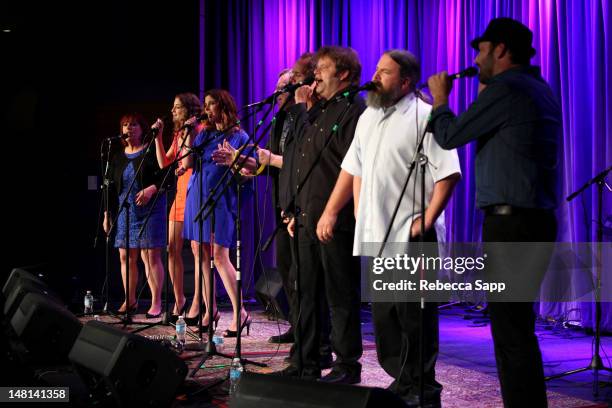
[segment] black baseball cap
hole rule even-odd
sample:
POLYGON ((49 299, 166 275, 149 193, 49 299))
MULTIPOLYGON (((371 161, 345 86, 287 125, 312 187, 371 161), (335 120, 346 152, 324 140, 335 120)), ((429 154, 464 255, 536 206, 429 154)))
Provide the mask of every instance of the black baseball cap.
POLYGON ((516 20, 505 17, 497 18, 490 21, 484 33, 480 36, 471 41, 471 47, 478 51, 480 42, 489 41, 495 44, 504 43, 511 52, 515 55, 519 55, 524 56, 530 59, 536 54, 536 50, 532 47, 533 33, 527 26, 516 20))

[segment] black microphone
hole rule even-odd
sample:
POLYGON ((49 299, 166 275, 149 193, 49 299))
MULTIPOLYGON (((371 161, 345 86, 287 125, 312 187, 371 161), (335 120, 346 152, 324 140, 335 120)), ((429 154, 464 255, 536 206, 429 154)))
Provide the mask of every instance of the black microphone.
POLYGON ((195 123, 208 120, 208 114, 206 113, 201 113, 203 114, 196 115, 192 118, 195 118, 195 122, 190 124, 185 124, 178 130, 191 129, 194 127, 195 123))
POLYGON ((288 92, 293 92, 302 86, 307 85, 311 85, 315 80, 314 76, 310 76, 308 77, 302 81, 298 82, 294 84, 288 84, 284 87, 279 90, 279 91, 275 92, 276 94, 280 94, 288 92))
POLYGON ((448 76, 452 80, 463 78, 476 76, 478 74, 478 70, 477 68, 472 66, 465 69, 457 73, 448 76))
POLYGON ((127 134, 120 134, 120 135, 109 137, 104 140, 111 141, 125 139, 126 139, 130 136, 127 134))
MULTIPOLYGON (((450 74, 449 76, 450 80, 454 80, 462 78, 473 77, 477 75, 478 74, 478 70, 476 67, 472 66, 458 72, 454 74, 450 74)), ((417 89, 421 90, 422 89, 428 88, 428 84, 426 83, 422 83, 417 86, 417 89)))
POLYGON ((314 76, 310 76, 303 80, 294 84, 288 84, 279 90, 275 91, 274 93, 263 100, 258 102, 251 103, 242 107, 241 110, 253 108, 258 108, 264 105, 270 104, 280 95, 284 93, 292 93, 296 90, 302 86, 307 85, 311 85, 315 80, 314 76))
POLYGON ((372 81, 368 81, 361 86, 347 89, 346 91, 338 95, 332 100, 337 101, 346 98, 351 98, 360 92, 365 91, 370 91, 375 90, 378 86, 377 82, 372 81))

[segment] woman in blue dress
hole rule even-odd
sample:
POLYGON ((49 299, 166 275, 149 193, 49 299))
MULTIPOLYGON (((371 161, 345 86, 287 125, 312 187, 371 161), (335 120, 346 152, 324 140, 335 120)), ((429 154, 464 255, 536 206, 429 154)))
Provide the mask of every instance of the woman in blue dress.
POLYGON ((237 215, 237 207, 236 178, 217 201, 214 212, 214 231, 211 231, 211 216, 201 223, 194 221, 198 212, 212 190, 225 172, 227 167, 217 165, 212 158, 212 153, 225 143, 230 143, 235 149, 244 145, 249 141, 248 135, 237 125, 237 116, 236 105, 232 96, 226 90, 210 90, 205 95, 204 104, 205 112, 208 116, 208 126, 197 134, 191 145, 196 152, 196 158, 189 156, 186 165, 194 170, 188 185, 183 234, 186 239, 191 240, 191 247, 196 261, 195 276, 195 292, 192 304, 186 316, 186 321, 192 325, 197 323, 200 305, 199 300, 203 298, 206 310, 202 318, 202 326, 206 329, 211 322, 211 314, 214 326, 218 323, 219 317, 214 294, 212 306, 208 304, 209 299, 208 290, 215 287, 214 278, 212 284, 209 278, 210 268, 211 242, 214 242, 213 249, 214 263, 232 303, 234 319, 224 334, 225 337, 235 337, 238 331, 246 327, 248 335, 251 319, 242 304, 238 304, 238 294, 236 288, 236 271, 230 260, 229 251, 236 239, 235 222, 237 215), (200 274, 204 270, 204 293, 198 291, 200 274), (240 322, 236 322, 236 310, 240 308, 240 322), (201 244, 202 260, 198 257, 201 244), (201 172, 197 160, 201 160, 201 172))
MULTIPOLYGON (((143 140, 144 131, 150 129, 141 114, 129 114, 121 117, 120 124, 122 139, 122 147, 115 152, 110 161, 109 172, 118 200, 119 206, 124 200, 137 170, 142 160, 142 168, 127 199, 128 206, 120 210, 116 228, 115 247, 119 249, 122 279, 125 291, 129 248, 129 304, 128 313, 135 313, 137 308, 136 290, 138 279, 137 261, 140 254, 145 267, 145 272, 152 296, 151 305, 146 315, 148 319, 161 316, 161 293, 164 271, 161 254, 167 240, 165 213, 166 206, 165 195, 161 195, 154 205, 152 199, 158 190, 161 182, 159 168, 154 149, 147 150, 143 140), (153 204, 152 214, 141 236, 138 235, 153 204), (129 225, 128 222, 127 211, 129 211, 129 225), (129 242, 126 241, 129 231, 129 242)), ((105 212, 103 226, 105 233, 109 233, 113 216, 110 212, 105 212)), ((125 301, 117 312, 124 313, 127 306, 125 301)))

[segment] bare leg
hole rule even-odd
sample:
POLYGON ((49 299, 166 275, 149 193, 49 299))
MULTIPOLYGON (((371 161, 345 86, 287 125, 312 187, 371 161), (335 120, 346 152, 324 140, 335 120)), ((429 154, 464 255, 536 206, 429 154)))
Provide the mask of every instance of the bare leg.
POLYGON ((214 247, 214 257, 215 265, 223 282, 225 288, 230 298, 233 309, 233 319, 229 329, 235 331, 236 331, 239 325, 235 318, 238 307, 240 308, 241 324, 246 318, 247 314, 242 304, 238 305, 238 294, 236 288, 236 271, 229 258, 229 249, 215 244, 214 247))
POLYGON ((199 312, 199 299, 203 299, 206 307, 206 313, 203 315, 202 324, 207 326, 209 319, 209 310, 211 310, 208 303, 209 293, 210 288, 213 288, 213 301, 212 310, 216 311, 217 310, 216 301, 216 297, 214 291, 214 275, 213 278, 212 286, 210 280, 210 246, 206 243, 201 244, 203 257, 200 262, 198 258, 199 254, 198 249, 199 243, 195 241, 191 241, 192 251, 196 260, 195 281, 195 291, 192 304, 187 316, 188 317, 193 318, 197 316, 199 312), (200 275, 200 270, 204 271, 203 295, 198 290, 200 275))
POLYGON ((169 272, 173 287, 175 303, 173 314, 178 315, 186 300, 184 294, 184 287, 183 283, 184 275, 184 268, 182 256, 183 239, 182 235, 183 227, 183 222, 170 221, 170 227, 169 250, 168 254, 169 272))
MULTIPOLYGON (((132 304, 136 303, 136 289, 138 281, 138 272, 137 265, 138 249, 130 249, 129 255, 130 253, 129 259, 130 263, 129 268, 130 279, 129 284, 129 295, 130 303, 132 304)), ((121 270, 122 280, 124 288, 124 293, 126 293, 127 254, 127 250, 123 248, 119 248, 120 259, 121 265, 121 270)), ((125 311, 126 305, 124 300, 122 305, 118 311, 122 313, 125 311)))
POLYGON ((148 267, 148 282, 152 296, 151 306, 148 312, 149 314, 158 315, 161 311, 161 290, 163 285, 164 271, 161 254, 162 248, 153 248, 151 249, 142 249, 141 254, 143 261, 148 267))

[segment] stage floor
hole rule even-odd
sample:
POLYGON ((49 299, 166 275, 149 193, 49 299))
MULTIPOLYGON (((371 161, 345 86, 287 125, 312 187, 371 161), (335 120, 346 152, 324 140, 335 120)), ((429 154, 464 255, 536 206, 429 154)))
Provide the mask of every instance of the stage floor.
MULTIPOLYGON (((440 356, 436 368, 438 381, 443 385, 442 402, 445 408, 470 408, 503 407, 496 373, 492 342, 488 325, 464 318, 467 312, 463 307, 455 306, 441 311, 440 326, 440 356)), ((537 330, 544 361, 545 374, 548 375, 585 366, 590 362, 592 337, 583 332, 570 329, 555 329, 540 323, 537 330)), ((267 364, 266 369, 247 365, 246 370, 262 373, 267 373, 286 367, 284 359, 288 354, 290 344, 277 345, 266 342, 270 336, 286 331, 287 323, 272 321, 261 311, 251 310, 253 320, 249 337, 243 334, 242 341, 243 357, 267 364)), ((549 404, 550 408, 581 407, 607 407, 612 400, 612 392, 609 375, 601 374, 599 379, 608 382, 600 387, 600 398, 594 402, 592 395, 592 373, 587 372, 547 382, 549 404)), ((229 360, 216 356, 205 364, 192 379, 188 379, 181 393, 177 406, 223 406, 227 405, 226 384, 213 388, 210 393, 200 393, 187 399, 187 395, 197 391, 202 386, 227 377, 229 360), (212 395, 212 403, 205 402, 212 395)), ((362 386, 386 387, 392 380, 380 367, 377 361, 372 328, 368 311, 362 310, 362 330, 364 341, 362 386)), ((158 326, 139 333, 146 336, 173 335, 174 327, 158 326)), ((216 332, 220 334, 229 326, 231 311, 221 309, 221 318, 216 332)), ((185 352, 180 356, 188 361, 191 370, 200 359, 196 352, 185 352)), ((235 339, 225 339, 224 352, 232 354, 235 347, 235 339)), ((612 338, 604 337, 602 342, 605 351, 612 350, 612 338)), ((605 365, 611 365, 606 356, 602 354, 605 365)), ((137 315, 134 320, 145 320, 143 315, 137 315)), ((112 320, 103 316, 102 320, 112 320)))

